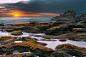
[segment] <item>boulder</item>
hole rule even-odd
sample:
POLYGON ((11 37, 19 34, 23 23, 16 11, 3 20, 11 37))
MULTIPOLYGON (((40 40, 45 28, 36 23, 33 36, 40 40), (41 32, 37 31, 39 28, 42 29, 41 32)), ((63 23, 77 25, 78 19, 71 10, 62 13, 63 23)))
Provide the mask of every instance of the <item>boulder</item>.
POLYGON ((15 29, 5 29, 5 31, 10 32, 11 32, 15 29))
POLYGON ((62 41, 63 42, 68 40, 65 39, 61 39, 58 41, 62 41))
POLYGON ((46 39, 40 39, 43 41, 56 41, 58 40, 46 39))
POLYGON ((52 53, 50 57, 72 57, 72 56, 64 52, 60 51, 56 51, 52 53))
POLYGON ((58 50, 63 51, 68 54, 75 56, 81 57, 85 56, 86 52, 86 48, 80 47, 74 46, 76 45, 66 44, 61 44, 63 45, 59 45, 55 48, 58 50))
POLYGON ((10 34, 13 35, 19 35, 23 34, 22 31, 14 31, 10 34))

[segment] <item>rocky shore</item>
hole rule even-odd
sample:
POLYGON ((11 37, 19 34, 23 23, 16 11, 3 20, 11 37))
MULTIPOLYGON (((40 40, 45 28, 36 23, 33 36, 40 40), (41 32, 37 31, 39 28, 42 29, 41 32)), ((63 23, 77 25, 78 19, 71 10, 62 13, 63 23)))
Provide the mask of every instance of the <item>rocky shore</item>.
MULTIPOLYGON (((57 39, 60 41, 64 42, 68 40, 77 41, 81 41, 86 42, 86 19, 84 18, 75 18, 75 16, 76 12, 72 11, 67 11, 69 12, 66 12, 62 15, 53 18, 51 22, 43 22, 39 23, 31 22, 20 22, 12 23, 0 24, 0 31, 5 32, 10 32, 8 33, 12 36, 1 36, 0 39, 0 57, 13 57, 11 56, 19 57, 17 56, 22 57, 39 57, 37 56, 42 57, 74 57, 72 56, 81 57, 86 57, 86 48, 84 47, 80 47, 70 44, 63 44, 56 46, 56 48, 54 51, 52 48, 46 47, 47 43, 37 42, 40 40, 37 38, 41 37, 40 41, 53 41, 50 44, 55 41, 57 41, 57 39), (29 34, 29 33, 33 33, 31 34, 27 37, 16 37, 23 34, 23 32, 25 32, 29 34), (12 53, 16 50, 20 53, 14 54, 12 53), (44 33, 44 35, 37 35, 37 33, 44 33), (22 53, 24 52, 30 52, 28 53, 22 53), (4 54, 6 55, 3 55, 4 54)), ((59 43, 54 43, 57 44, 59 43)))
MULTIPOLYGON (((11 32, 12 35, 20 35, 23 33, 21 32, 34 33, 44 33, 47 35, 41 35, 42 36, 40 37, 49 38, 56 38, 65 39, 63 38, 72 40, 77 41, 75 40, 79 41, 83 41, 81 40, 86 41, 86 37, 85 39, 86 33, 85 35, 86 31, 86 25, 85 24, 83 25, 79 24, 81 21, 80 22, 79 21, 77 25, 77 23, 74 23, 78 21, 74 20, 70 21, 72 20, 68 21, 65 20, 64 22, 66 23, 59 23, 63 21, 61 20, 59 21, 57 21, 53 23, 54 22, 40 23, 28 22, 26 22, 22 23, 24 22, 16 23, 3 24, 3 26, 0 26, 1 31, 4 31, 11 32), (75 34, 77 35, 74 35, 75 34)), ((39 37, 40 35, 38 36, 39 35, 34 35, 39 37)))
MULTIPOLYGON (((19 52, 16 56, 20 56, 20 54, 18 54, 24 52, 28 52, 28 49, 31 53, 35 53, 33 55, 25 54, 22 55, 22 57, 24 56, 37 57, 37 56, 42 57, 60 57, 58 56, 63 57, 74 57, 72 56, 82 57, 86 56, 85 53, 86 51, 85 50, 86 48, 83 48, 75 46, 70 44, 66 44, 58 45, 55 50, 54 50, 50 48, 44 47, 48 44, 44 43, 36 42, 39 40, 35 38, 31 39, 30 37, 15 37, 7 36, 3 36, 1 37, 0 38, 0 44, 1 42, 0 50, 0 54, 4 55, 2 54, 6 53, 5 57, 6 56, 10 56, 9 57, 14 55, 16 54, 11 53, 16 50, 20 51, 19 52), (16 41, 23 41, 21 42, 14 42, 16 41)), ((33 33, 31 32, 36 33, 45 33, 45 35, 35 35, 31 34, 30 36, 40 37, 45 38, 40 40, 45 41, 56 41, 53 39, 59 39, 59 41, 65 41, 69 39, 69 40, 80 41, 86 41, 85 38, 86 34, 85 33, 85 26, 77 25, 77 26, 73 24, 69 25, 61 23, 62 24, 58 24, 58 21, 57 21, 53 23, 49 22, 47 24, 43 23, 35 23, 31 22, 33 23, 29 22, 31 23, 24 22, 23 25, 25 26, 22 26, 22 22, 20 23, 2 24, 4 25, 0 27, 2 31, 5 31, 10 32, 11 35, 19 35, 24 34, 21 32, 33 33), (84 33, 82 32, 76 33, 79 31, 84 31, 84 33), (57 24, 59 25, 56 25, 57 24), (10 31, 7 31, 8 30, 10 31), (51 40, 52 39, 54 40, 51 40)), ((59 22, 61 22, 60 20, 59 22)))

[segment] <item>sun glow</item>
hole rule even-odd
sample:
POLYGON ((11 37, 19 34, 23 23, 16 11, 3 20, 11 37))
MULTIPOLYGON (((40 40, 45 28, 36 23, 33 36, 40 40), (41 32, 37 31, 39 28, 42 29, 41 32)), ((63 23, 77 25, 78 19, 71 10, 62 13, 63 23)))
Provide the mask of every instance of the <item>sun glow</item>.
POLYGON ((14 16, 18 16, 16 13, 14 16))
MULTIPOLYGON (((35 16, 59 16, 61 14, 51 13, 37 13, 35 14, 31 13, 33 14, 29 13, 31 14, 27 13, 29 14, 26 13, 26 14, 22 12, 11 12, 9 13, 4 13, 2 14, 7 15, 17 17, 22 17, 35 16)), ((1 12, 3 12, 2 10, 1 12)))
POLYGON ((15 17, 20 16, 19 13, 14 13, 14 15, 15 17))
POLYGON ((4 6, 0 6, 0 8, 6 8, 4 6))
POLYGON ((39 15, 31 14, 27 14, 17 13, 9 13, 15 17, 27 16, 41 16, 39 15))

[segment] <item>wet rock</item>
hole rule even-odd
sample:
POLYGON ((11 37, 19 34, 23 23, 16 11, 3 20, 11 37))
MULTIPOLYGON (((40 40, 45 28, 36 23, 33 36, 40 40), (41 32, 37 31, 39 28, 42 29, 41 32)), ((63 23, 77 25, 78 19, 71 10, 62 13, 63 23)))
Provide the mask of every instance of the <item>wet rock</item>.
POLYGON ((14 31, 10 34, 13 35, 19 35, 23 34, 22 31, 14 31))
POLYGON ((4 29, 6 27, 4 26, 0 26, 0 29, 4 29))
POLYGON ((72 56, 66 53, 60 51, 56 51, 52 53, 50 57, 72 57, 72 56))
POLYGON ((5 26, 2 24, 0 24, 0 26, 5 26))
POLYGON ((26 32, 31 33, 39 33, 39 31, 32 29, 31 30, 27 30, 26 32))
POLYGON ((75 56, 81 57, 86 56, 86 48, 80 47, 75 46, 70 44, 61 44, 63 45, 59 45, 55 48, 58 50, 63 51, 68 54, 75 56))
POLYGON ((38 41, 38 39, 34 38, 32 39, 38 41))
POLYGON ((58 41, 62 41, 63 42, 68 40, 65 39, 61 39, 58 41))
POLYGON ((11 32, 15 29, 5 29, 5 31, 10 32, 11 32))
POLYGON ((43 41, 56 41, 58 40, 46 39, 40 39, 43 41))
POLYGON ((44 46, 48 45, 46 43, 39 42, 37 43, 44 46))
POLYGON ((0 31, 3 31, 3 29, 0 29, 0 31))
POLYGON ((3 57, 37 57, 35 55, 28 52, 26 53, 24 53, 14 54, 4 55, 6 56, 0 55, 3 57))

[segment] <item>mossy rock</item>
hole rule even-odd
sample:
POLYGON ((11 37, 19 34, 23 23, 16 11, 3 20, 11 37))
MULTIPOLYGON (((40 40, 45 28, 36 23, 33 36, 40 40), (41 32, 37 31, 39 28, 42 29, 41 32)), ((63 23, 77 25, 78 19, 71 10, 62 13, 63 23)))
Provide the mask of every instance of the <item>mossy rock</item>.
MULTIPOLYGON (((60 51, 58 52, 57 50, 55 53, 54 51, 51 55, 51 57, 69 57, 70 55, 67 54, 60 51)), ((71 57, 72 57, 73 56, 71 56, 71 57)))
POLYGON ((3 56, 1 57, 35 57, 35 55, 30 53, 21 53, 19 54, 11 54, 3 56))
POLYGON ((22 31, 14 31, 10 34, 13 35, 19 35, 23 34, 22 31))
POLYGON ((86 53, 86 48, 80 47, 74 46, 76 45, 66 44, 60 44, 62 45, 58 45, 56 48, 57 50, 61 49, 60 50, 65 52, 69 54, 75 56, 82 57, 86 54, 83 53, 86 53))
POLYGON ((17 39, 17 37, 6 36, 2 36, 1 38, 0 36, 0 41, 4 41, 12 39, 17 39))
POLYGON ((11 32, 15 29, 4 29, 8 32, 11 32))

